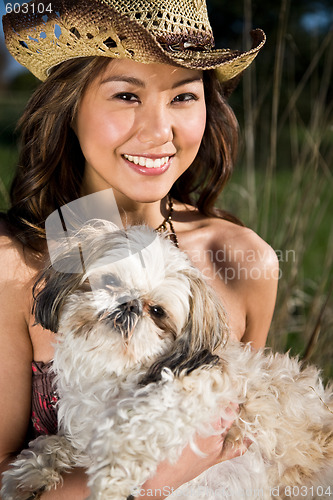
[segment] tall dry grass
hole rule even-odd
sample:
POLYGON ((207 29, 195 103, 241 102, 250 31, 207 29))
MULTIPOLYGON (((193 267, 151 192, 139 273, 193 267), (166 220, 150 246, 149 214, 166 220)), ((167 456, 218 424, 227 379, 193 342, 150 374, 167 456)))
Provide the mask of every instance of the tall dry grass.
MULTIPOLYGON (((294 40, 288 31, 288 14, 291 7, 290 0, 281 0, 274 65, 271 75, 264 75, 265 89, 258 89, 258 65, 245 72, 243 83, 243 149, 240 161, 240 172, 222 200, 223 206, 227 205, 276 249, 280 260, 281 275, 275 313, 267 344, 277 350, 284 351, 291 348, 293 353, 321 366, 327 378, 333 376, 333 234, 332 230, 333 202, 333 178, 331 166, 333 159, 333 104, 329 100, 330 85, 333 80, 333 31, 319 38, 308 67, 304 68, 303 76, 297 80, 295 73, 297 53, 294 40), (301 107, 310 96, 310 113, 302 113, 301 107), (289 101, 281 106, 282 94, 285 100, 286 87, 289 101), (263 127, 267 127, 267 116, 270 130, 264 132, 263 127), (262 146, 259 154, 256 146, 257 142, 262 146)), ((245 27, 243 32, 247 34, 251 25, 251 0, 244 0, 245 27)))

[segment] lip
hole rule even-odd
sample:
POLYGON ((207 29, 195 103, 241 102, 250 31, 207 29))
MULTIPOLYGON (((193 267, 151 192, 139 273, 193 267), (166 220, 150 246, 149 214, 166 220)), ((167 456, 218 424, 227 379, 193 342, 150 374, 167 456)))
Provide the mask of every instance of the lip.
MULTIPOLYGON (((169 161, 162 166, 157 168, 148 168, 143 166, 137 165, 133 163, 128 160, 122 155, 122 158, 125 163, 134 171, 143 175, 149 176, 153 176, 160 175, 167 171, 171 165, 173 158, 174 155, 169 157, 169 161)), ((141 156, 146 158, 157 159, 163 158, 170 155, 148 155, 142 154, 138 156, 141 156)), ((135 155, 130 155, 133 156, 135 155)))
POLYGON ((129 156, 138 157, 142 157, 151 159, 156 160, 154 159, 159 159, 167 157, 171 157, 170 158, 175 155, 175 153, 167 154, 169 153, 157 154, 145 154, 143 153, 137 154, 125 153, 129 156))

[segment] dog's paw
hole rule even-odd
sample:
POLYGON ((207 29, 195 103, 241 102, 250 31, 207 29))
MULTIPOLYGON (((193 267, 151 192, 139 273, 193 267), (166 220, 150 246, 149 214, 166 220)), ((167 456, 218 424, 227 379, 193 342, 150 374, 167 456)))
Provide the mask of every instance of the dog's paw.
POLYGON ((20 455, 11 468, 3 473, 2 480, 1 498, 4 500, 27 500, 32 498, 33 494, 42 491, 46 489, 50 489, 57 486, 61 483, 62 479, 58 472, 49 467, 43 467, 44 464, 38 463, 37 456, 32 452, 28 450, 24 450, 20 455))
MULTIPOLYGON (((39 454, 37 448, 32 446, 32 449, 23 450, 17 458, 11 465, 11 468, 4 472, 2 476, 2 481, 1 498, 4 500, 27 500, 33 497, 33 494, 48 489, 58 486, 62 481, 59 471, 55 469, 50 461, 50 454, 39 454)), ((36 441, 37 445, 41 443, 36 441)))
POLYGON ((1 499, 6 500, 33 500, 35 497, 39 498, 38 494, 44 492, 44 488, 38 491, 28 491, 25 489, 22 490, 21 486, 16 484, 15 482, 11 483, 3 486, 0 491, 1 499))

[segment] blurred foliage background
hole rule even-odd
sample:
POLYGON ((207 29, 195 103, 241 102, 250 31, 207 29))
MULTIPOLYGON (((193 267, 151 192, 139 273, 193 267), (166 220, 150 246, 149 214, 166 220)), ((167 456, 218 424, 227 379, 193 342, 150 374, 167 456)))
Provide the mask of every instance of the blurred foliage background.
MULTIPOLYGON (((229 100, 240 122, 241 142, 238 163, 232 180, 220 199, 220 205, 234 213, 264 238, 276 251, 280 261, 281 273, 276 311, 267 344, 280 351, 290 350, 304 359, 319 364, 326 379, 333 376, 332 360, 333 356, 333 237, 332 226, 333 204, 333 84, 333 11, 332 0, 241 0, 235 3, 222 0, 207 0, 208 8, 217 47, 249 48, 251 43, 249 33, 252 28, 260 27, 267 33, 267 42, 254 64, 244 74, 242 80, 229 100)), ((8 204, 8 190, 17 159, 17 136, 15 132, 16 122, 38 81, 26 71, 19 70, 5 48, 0 34, 0 208, 5 209, 8 204)), ((3 2, 1 13, 5 10, 3 2)))

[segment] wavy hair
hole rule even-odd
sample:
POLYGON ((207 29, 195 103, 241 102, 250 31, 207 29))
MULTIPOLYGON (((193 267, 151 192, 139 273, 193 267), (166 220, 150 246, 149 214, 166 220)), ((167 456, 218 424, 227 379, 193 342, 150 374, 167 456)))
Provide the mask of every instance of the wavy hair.
MULTIPOLYGON (((67 61, 56 67, 45 82, 39 86, 29 101, 18 124, 21 133, 20 140, 20 155, 17 169, 10 191, 11 206, 6 215, 6 220, 12 231, 24 245, 37 250, 41 249, 45 240, 45 220, 52 212, 63 205, 80 197, 80 189, 83 176, 85 161, 77 138, 71 127, 81 98, 89 84, 105 69, 111 59, 104 57, 84 57, 67 61)), ((203 215, 224 218, 240 224, 237 218, 226 212, 214 208, 215 203, 231 174, 236 156, 238 140, 238 124, 234 114, 223 95, 223 91, 213 71, 204 71, 204 84, 207 113, 207 123, 202 142, 195 160, 171 188, 171 196, 181 202, 196 206, 203 215)))

